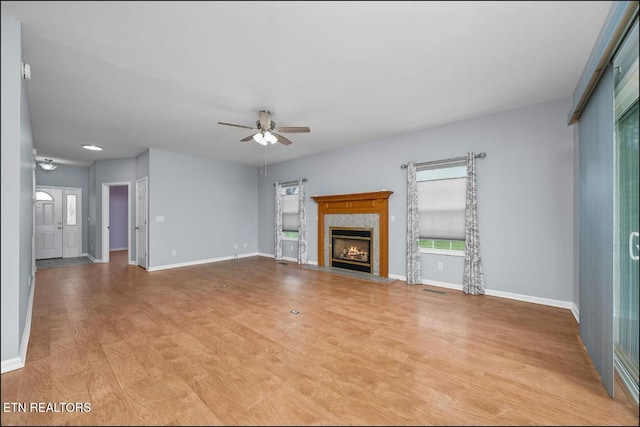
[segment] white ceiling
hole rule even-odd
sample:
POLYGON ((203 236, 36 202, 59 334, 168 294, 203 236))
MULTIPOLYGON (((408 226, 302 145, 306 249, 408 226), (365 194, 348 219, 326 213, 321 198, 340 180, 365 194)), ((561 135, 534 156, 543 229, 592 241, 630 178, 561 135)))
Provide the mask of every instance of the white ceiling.
POLYGON ((274 163, 492 113, 571 96, 610 8, 612 1, 469 1, 275 2, 133 1, 1 1, 1 13, 22 22, 23 58, 31 67, 32 79, 26 83, 35 145, 39 158, 52 158, 58 163, 88 166, 95 160, 135 156, 152 147, 258 166, 262 155, 258 143, 239 141, 252 131, 219 125, 218 121, 254 126, 260 109, 269 109, 277 126, 310 126, 309 134, 285 134, 294 144, 287 146, 277 144, 268 148, 269 163, 274 163), (98 153, 80 149, 85 142, 105 147, 98 153))

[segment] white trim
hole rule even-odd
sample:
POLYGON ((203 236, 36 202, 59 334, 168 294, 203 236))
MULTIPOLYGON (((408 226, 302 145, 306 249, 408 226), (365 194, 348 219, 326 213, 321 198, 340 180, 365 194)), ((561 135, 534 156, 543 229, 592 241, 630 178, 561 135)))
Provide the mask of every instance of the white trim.
POLYGON ((112 248, 108 251, 120 251, 128 249, 127 247, 122 247, 124 248, 112 248))
POLYGON ((423 279, 421 284, 429 285, 446 288, 456 290, 462 291, 463 290, 463 286, 462 285, 454 284, 446 282, 435 281, 433 280, 423 279))
POLYGON ((464 257, 465 255, 465 251, 448 250, 440 249, 420 248, 420 252, 421 254, 425 254, 444 255, 449 256, 464 257))
POLYGON ((147 268, 148 272, 170 269, 184 267, 216 262, 248 257, 257 256, 259 253, 249 253, 245 254, 242 254, 224 257, 194 261, 186 262, 182 263, 170 264, 152 267, 147 268))
POLYGON ((16 357, 11 359, 5 360, 1 362, 0 373, 2 374, 15 370, 23 368, 25 366, 21 358, 20 357, 16 357))
POLYGON ((24 329, 19 351, 19 356, 11 359, 6 360, 1 362, 0 371, 1 374, 11 371, 23 368, 25 365, 32 321, 33 307, 34 296, 36 279, 33 276, 28 303, 24 329))
POLYGON ((485 290, 485 294, 489 296, 494 296, 503 298, 516 300, 533 303, 555 307, 561 308, 570 309, 573 303, 569 301, 566 301, 544 298, 512 293, 502 291, 490 290, 485 290))
POLYGON ((92 256, 93 255, 87 254, 86 256, 94 263, 102 263, 104 262, 100 259, 97 259, 92 256))
POLYGON ((128 263, 128 265, 133 265, 137 266, 138 265, 136 261, 129 260, 128 263))
POLYGON ((579 310, 575 303, 572 303, 571 306, 571 311, 577 323, 579 324, 579 310))
MULTIPOLYGON (((274 254, 263 253, 259 252, 255 255, 259 256, 271 258, 275 258, 274 254)), ((313 260, 308 260, 306 265, 318 265, 318 262, 313 260)), ((283 259, 297 263, 297 258, 283 257, 283 259)))
POLYGON ((102 202, 101 225, 102 230, 101 237, 101 248, 102 258, 103 262, 109 262, 109 248, 110 232, 108 223, 110 219, 110 188, 109 184, 102 183, 101 190, 102 188, 102 202))
POLYGON ((389 274, 389 278, 390 278, 398 280, 406 281, 406 276, 391 274, 389 274))
MULTIPOLYGON (((577 308, 573 302, 539 297, 494 290, 489 289, 485 289, 485 295, 514 300, 561 308, 570 309, 577 321, 579 317, 577 308)), ((425 279, 423 279, 421 284, 436 286, 456 290, 462 291, 463 285, 456 284, 425 279)), ((407 281, 406 277, 391 275, 389 277, 407 281)))

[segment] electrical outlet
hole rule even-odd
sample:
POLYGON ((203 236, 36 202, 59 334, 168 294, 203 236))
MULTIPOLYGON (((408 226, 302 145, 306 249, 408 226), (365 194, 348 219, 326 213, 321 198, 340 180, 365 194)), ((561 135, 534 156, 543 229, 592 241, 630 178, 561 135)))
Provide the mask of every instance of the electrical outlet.
POLYGON ((172 250, 171 253, 172 256, 176 256, 177 252, 176 250, 172 250))
POLYGON ((245 243, 243 244, 244 248, 247 248, 247 243, 245 243))
POLYGON ((238 248, 238 244, 236 244, 238 243, 234 244, 234 249, 237 249, 238 248))
POLYGON ((443 270, 443 264, 442 262, 438 262, 437 266, 438 270, 443 270))

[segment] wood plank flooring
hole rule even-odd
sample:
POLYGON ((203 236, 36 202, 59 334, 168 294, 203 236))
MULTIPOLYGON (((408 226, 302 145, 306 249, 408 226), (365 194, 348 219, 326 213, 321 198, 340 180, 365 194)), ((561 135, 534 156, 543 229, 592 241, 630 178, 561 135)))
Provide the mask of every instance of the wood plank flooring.
POLYGON ((31 333, 25 368, 2 375, 2 402, 89 403, 90 412, 2 411, 2 425, 639 425, 638 410, 622 398, 609 399, 580 339, 577 324, 568 310, 486 296, 469 296, 449 289, 443 294, 422 291, 426 286, 409 286, 405 282, 379 283, 255 257, 149 273, 126 264, 126 252, 111 256, 112 263, 64 267, 37 271, 31 333))

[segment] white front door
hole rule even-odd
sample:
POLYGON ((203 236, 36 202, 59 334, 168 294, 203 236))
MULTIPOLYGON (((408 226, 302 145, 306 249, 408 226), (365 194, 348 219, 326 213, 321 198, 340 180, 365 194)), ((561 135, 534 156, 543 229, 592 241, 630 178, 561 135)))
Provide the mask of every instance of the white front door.
POLYGON ((146 177, 136 181, 136 239, 137 259, 137 263, 140 267, 147 268, 147 235, 148 231, 147 216, 147 177, 146 177))
POLYGON ((81 189, 63 189, 64 196, 63 223, 63 258, 80 256, 80 243, 81 234, 80 230, 81 214, 81 189))
POLYGON ((59 258, 63 256, 63 251, 62 194, 62 189, 46 188, 38 188, 36 192, 35 213, 35 240, 36 248, 35 253, 36 259, 59 258))

